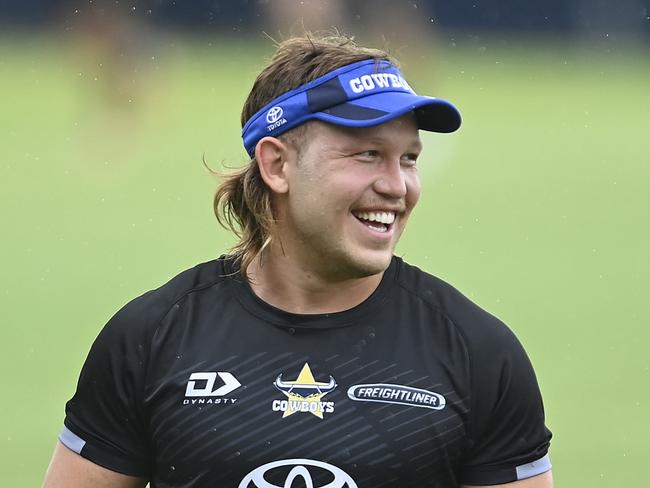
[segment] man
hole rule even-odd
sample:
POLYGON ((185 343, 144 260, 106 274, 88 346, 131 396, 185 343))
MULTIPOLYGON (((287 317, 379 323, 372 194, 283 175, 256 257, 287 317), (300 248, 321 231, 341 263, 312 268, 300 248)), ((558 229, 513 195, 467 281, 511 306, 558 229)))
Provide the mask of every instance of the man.
POLYGON ((169 487, 360 487, 451 487, 481 485, 544 488, 553 486, 547 453, 551 433, 545 428, 542 402, 532 368, 516 337, 501 323, 449 286, 392 255, 421 191, 416 162, 421 151, 418 129, 450 133, 460 127, 460 114, 448 101, 416 95, 386 52, 358 47, 348 40, 296 38, 284 42, 254 84, 242 114, 244 145, 251 158, 249 166, 225 179, 214 197, 217 217, 241 237, 231 254, 184 272, 165 285, 132 301, 114 316, 96 340, 83 368, 75 396, 67 403, 65 425, 46 478, 45 487, 169 487))

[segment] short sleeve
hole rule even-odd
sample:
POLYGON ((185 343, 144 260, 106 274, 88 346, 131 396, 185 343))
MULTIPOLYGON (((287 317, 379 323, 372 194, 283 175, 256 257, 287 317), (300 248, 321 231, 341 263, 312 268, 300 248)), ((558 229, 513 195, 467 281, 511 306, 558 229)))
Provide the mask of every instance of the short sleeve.
POLYGON ((470 354, 472 392, 470 401, 471 407, 469 414, 470 448, 461 473, 461 482, 471 485, 489 485, 513 482, 543 473, 551 469, 548 450, 552 433, 546 428, 543 403, 537 380, 532 365, 522 346, 515 336, 504 324, 493 318, 471 339, 470 354))
POLYGON ((67 402, 64 427, 58 439, 67 447, 93 462, 114 471, 133 476, 148 477, 151 463, 147 429, 147 421, 143 405, 143 396, 148 350, 146 314, 141 297, 128 304, 107 323, 93 344, 82 369, 74 396, 67 402))

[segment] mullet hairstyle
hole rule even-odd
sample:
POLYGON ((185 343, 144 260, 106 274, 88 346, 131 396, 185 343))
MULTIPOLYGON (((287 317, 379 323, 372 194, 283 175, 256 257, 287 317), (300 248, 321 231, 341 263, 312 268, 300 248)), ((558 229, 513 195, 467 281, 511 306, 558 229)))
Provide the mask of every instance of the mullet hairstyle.
MULTIPOLYGON (((264 106, 281 95, 341 67, 364 60, 387 60, 397 66, 397 61, 384 51, 357 46, 351 38, 339 36, 320 36, 307 35, 288 39, 278 44, 277 49, 269 63, 257 77, 242 110, 241 119, 242 128, 250 118, 264 106)), ((268 246, 273 238, 274 218, 272 208, 270 191, 262 179, 257 162, 254 156, 247 165, 229 174, 222 175, 222 181, 216 191, 213 203, 214 211, 219 224, 226 229, 232 231, 240 240, 231 249, 231 254, 239 264, 241 275, 246 278, 248 268, 254 257, 268 246)), ((279 136, 281 140, 295 148, 300 155, 300 147, 303 142, 307 124, 303 124, 279 136)))

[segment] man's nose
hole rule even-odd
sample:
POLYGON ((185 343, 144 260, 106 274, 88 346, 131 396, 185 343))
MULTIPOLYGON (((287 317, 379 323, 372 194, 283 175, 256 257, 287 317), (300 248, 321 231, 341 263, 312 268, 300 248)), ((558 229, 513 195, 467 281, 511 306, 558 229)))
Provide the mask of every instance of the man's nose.
POLYGON ((375 191, 387 197, 394 198, 403 198, 407 192, 407 187, 404 172, 399 160, 396 161, 390 160, 381 165, 380 173, 375 181, 374 186, 375 191))

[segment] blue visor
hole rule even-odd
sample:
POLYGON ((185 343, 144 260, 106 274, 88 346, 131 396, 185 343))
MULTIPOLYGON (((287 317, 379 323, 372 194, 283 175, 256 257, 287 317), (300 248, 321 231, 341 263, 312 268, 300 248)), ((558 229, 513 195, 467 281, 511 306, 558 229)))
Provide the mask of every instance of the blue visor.
POLYGON ((461 116, 455 106, 446 100, 415 94, 398 69, 387 61, 366 60, 342 67, 284 94, 267 104, 247 121, 242 130, 242 137, 246 151, 252 158, 258 141, 266 136, 277 136, 310 120, 318 120, 345 127, 368 127, 382 124, 409 112, 414 112, 419 129, 445 133, 456 131, 461 123, 461 116))

